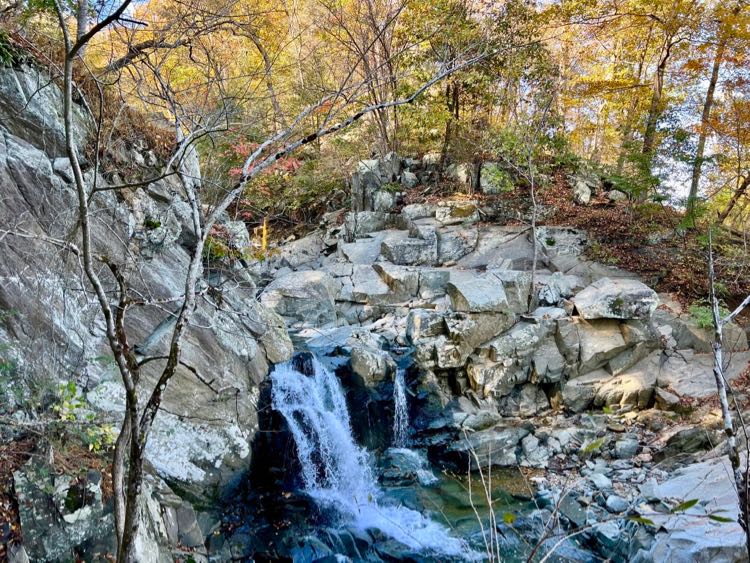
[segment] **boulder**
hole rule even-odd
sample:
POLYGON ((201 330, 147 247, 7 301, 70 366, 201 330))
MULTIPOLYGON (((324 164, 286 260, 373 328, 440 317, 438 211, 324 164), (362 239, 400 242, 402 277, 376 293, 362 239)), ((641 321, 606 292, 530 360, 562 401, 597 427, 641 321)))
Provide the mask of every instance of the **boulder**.
POLYGON ((501 467, 514 466, 518 464, 517 452, 520 448, 520 443, 522 439, 529 435, 529 430, 521 426, 499 426, 492 429, 471 433, 460 437, 448 447, 445 456, 465 471, 468 463, 473 470, 492 466, 501 467))
POLYGON ((419 184, 419 180, 416 174, 410 171, 406 170, 401 174, 401 184, 407 189, 411 189, 415 187, 419 184))
POLYGON ((420 238, 414 238, 410 237, 408 232, 402 231, 393 231, 382 240, 380 252, 385 259, 395 264, 402 265, 432 265, 436 263, 438 258, 437 244, 437 240, 427 240, 420 238))
POLYGON ((438 336, 445 333, 446 327, 444 315, 435 311, 426 309, 411 309, 407 317, 406 334, 407 340, 413 344, 417 343, 421 339, 438 336))
POLYGON ((527 382, 531 372, 533 355, 539 344, 546 334, 546 328, 539 324, 519 322, 505 333, 486 343, 470 357, 466 369, 472 388, 486 396, 493 395, 497 397, 501 397, 510 393, 516 385, 527 382))
POLYGON ((478 239, 478 233, 476 228, 460 228, 454 227, 437 231, 437 250, 438 256, 437 260, 440 264, 457 261, 473 251, 476 247, 478 239))
POLYGON ((353 212, 366 211, 389 212, 395 204, 395 198, 393 193, 389 191, 390 186, 398 179, 401 166, 400 160, 394 153, 390 153, 381 159, 362 160, 358 163, 351 178, 352 202, 352 208, 353 212))
POLYGON ((638 560, 643 561, 668 561, 676 563, 711 562, 716 561, 729 562, 744 561, 748 558, 745 534, 739 523, 739 509, 733 480, 726 477, 733 473, 728 458, 723 458, 693 464, 679 470, 668 479, 655 487, 654 494, 658 499, 664 499, 673 505, 696 499, 697 503, 690 508, 673 514, 653 509, 648 505, 639 505, 638 510, 640 516, 653 521, 657 534, 649 550, 638 560), (708 518, 709 512, 721 509, 720 516, 728 521, 719 522, 708 518))
POLYGON ((578 329, 577 333, 579 340, 580 351, 578 371, 582 374, 603 366, 610 360, 625 350, 627 346, 620 329, 620 323, 614 320, 596 320, 594 321, 578 323, 578 329))
POLYGON ((580 205, 588 205, 590 202, 592 194, 592 190, 585 182, 581 181, 576 181, 573 187, 573 198, 575 202, 580 205))
POLYGON ((260 296, 261 303, 283 317, 304 323, 311 326, 320 326, 336 321, 335 298, 339 289, 337 284, 329 274, 319 271, 300 271, 290 273, 275 280, 264 289, 260 296))
POLYGON ((650 317, 658 304, 658 297, 655 291, 639 281, 628 279, 615 279, 603 278, 596 281, 575 295, 572 299, 578 313, 581 317, 588 320, 597 319, 646 319, 650 317))
POLYGON ((598 388, 602 386, 605 382, 611 379, 612 375, 601 369, 596 370, 566 382, 562 386, 561 393, 563 406, 568 410, 575 413, 582 412, 586 410, 593 404, 596 394, 598 388))
POLYGON ((344 223, 346 231, 350 238, 360 238, 370 233, 381 231, 386 229, 391 214, 375 211, 360 211, 358 212, 350 212, 345 215, 344 223))
POLYGON ((470 275, 451 276, 451 280, 447 285, 447 293, 450 299, 452 309, 456 311, 476 313, 498 313, 513 316, 502 282, 494 276, 487 275, 468 274, 470 275))
MULTIPOLYGON (((715 379, 713 373, 713 355, 699 354, 689 350, 684 350, 675 353, 662 355, 659 351, 653 353, 643 362, 650 362, 649 369, 657 376, 658 386, 670 389, 678 397, 692 399, 703 399, 717 394, 715 379)), ((750 361, 750 352, 737 352, 725 357, 728 364, 725 370, 725 377, 729 383, 741 375, 750 361)))
POLYGON ((419 291, 420 281, 420 272, 418 269, 385 263, 387 262, 373 264, 373 268, 380 278, 388 287, 391 292, 402 299, 406 299, 416 297, 419 291))
MULTIPOLYGON (((654 369, 653 356, 649 356, 625 372, 608 380, 596 389, 595 406, 623 406, 630 405, 644 410, 651 403, 659 372, 654 369)), ((658 351, 653 354, 660 354, 658 351)))
POLYGON ((477 222, 480 217, 476 201, 441 201, 436 208, 435 218, 440 224, 445 225, 465 224, 477 222))
POLYGON ((368 387, 374 387, 388 378, 394 375, 396 367, 394 361, 387 352, 380 350, 374 350, 361 347, 354 347, 351 352, 350 359, 352 371, 356 374, 361 377, 364 383, 368 387))

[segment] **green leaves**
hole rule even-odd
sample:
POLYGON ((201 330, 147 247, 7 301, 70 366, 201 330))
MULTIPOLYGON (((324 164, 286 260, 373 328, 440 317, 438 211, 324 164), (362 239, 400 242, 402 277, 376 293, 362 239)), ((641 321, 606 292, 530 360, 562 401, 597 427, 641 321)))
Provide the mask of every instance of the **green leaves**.
POLYGON ((715 514, 711 514, 707 517, 712 520, 717 522, 724 523, 730 523, 735 521, 733 519, 715 514))
POLYGON ((696 505, 699 501, 699 499, 692 499, 683 502, 671 509, 671 513, 676 513, 683 512, 691 508, 696 505))
POLYGON ((651 520, 647 518, 641 516, 637 516, 633 515, 628 517, 628 520, 639 524, 655 527, 655 523, 651 520))

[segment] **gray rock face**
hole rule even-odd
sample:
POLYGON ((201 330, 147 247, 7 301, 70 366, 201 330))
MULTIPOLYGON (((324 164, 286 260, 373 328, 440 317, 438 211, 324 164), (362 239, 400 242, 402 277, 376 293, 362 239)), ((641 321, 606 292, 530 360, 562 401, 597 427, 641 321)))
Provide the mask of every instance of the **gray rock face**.
POLYGON ((390 212, 396 203, 397 199, 393 188, 400 176, 402 164, 398 156, 394 153, 390 153, 381 159, 364 160, 359 162, 351 178, 352 196, 352 208, 354 212, 366 211, 385 212, 390 212))
POLYGON ((482 276, 478 275, 452 277, 447 286, 447 293, 450 298, 452 308, 456 311, 476 313, 499 313, 512 316, 513 313, 508 302, 502 282, 493 276, 489 275, 482 276))
POLYGON ((420 238, 414 238, 403 232, 394 232, 382 240, 381 252, 384 258, 395 264, 402 265, 432 265, 436 263, 438 258, 437 243, 437 239, 427 240, 420 238))
POLYGON ((74 558, 74 548, 90 543, 89 549, 96 546, 105 551, 112 551, 113 546, 114 525, 112 513, 106 514, 102 501, 101 474, 92 471, 83 483, 75 483, 69 475, 57 475, 47 466, 31 461, 14 474, 14 482, 19 508, 19 514, 24 535, 24 545, 31 560, 65 560, 74 558))
POLYGON ((261 303, 283 317, 289 317, 312 326, 320 326, 336 321, 335 299, 338 292, 337 284, 329 274, 317 271, 300 271, 291 273, 275 280, 264 289, 260 296, 261 303))
MULTIPOLYGON (((117 416, 122 412, 122 389, 110 365, 97 359, 110 356, 97 303, 81 280, 80 264, 43 241, 43 237, 68 238, 76 222, 75 192, 67 182, 67 167, 53 138, 63 128, 59 119, 59 90, 37 71, 0 69, 2 112, 25 105, 28 85, 45 86, 42 93, 27 108, 33 115, 3 114, 0 130, 0 220, 6 227, 30 232, 40 238, 5 237, 0 243, 0 278, 0 309, 16 311, 0 330, 28 377, 57 386, 55 378, 77 373, 79 386, 96 408, 117 416)), ((243 271, 230 271, 210 272, 211 282, 218 282, 220 297, 202 296, 184 339, 180 366, 166 390, 147 453, 148 461, 164 475, 181 481, 198 496, 211 495, 250 465, 249 445, 257 428, 256 405, 258 385, 268 372, 269 363, 287 360, 292 347, 281 318, 256 302, 253 279, 243 271)), ((169 345, 172 308, 184 291, 184 276, 195 237, 179 178, 171 177, 132 192, 123 200, 106 191, 93 198, 92 239, 94 254, 125 266, 133 294, 163 303, 130 308, 125 321, 131 343, 142 356, 163 356, 169 345)), ((152 361, 143 368, 143 385, 155 384, 164 362, 152 361)), ((238 247, 248 242, 244 225, 229 225, 228 232, 235 232, 238 247)), ((76 127, 84 127, 86 121, 76 111, 76 127)), ((103 271, 106 291, 111 291, 111 278, 103 271)), ((84 171, 88 182, 93 180, 92 171, 84 171)), ((100 186, 107 185, 104 178, 97 179, 100 186)))
POLYGON ((635 280, 602 278, 596 281, 575 295, 572 300, 581 317, 588 320, 595 319, 646 319, 650 317, 658 304, 658 297, 655 291, 644 284, 635 280))
POLYGON ((674 514, 665 514, 655 511, 647 506, 638 508, 640 515, 653 521, 659 530, 654 542, 641 561, 668 561, 676 563, 736 562, 747 560, 744 532, 738 522, 738 507, 736 494, 732 480, 726 477, 731 474, 731 467, 727 457, 690 465, 680 470, 673 476, 655 488, 654 495, 660 499, 670 499, 674 503, 695 499, 699 501, 693 508, 674 514), (719 514, 730 522, 717 522, 708 518, 706 513, 717 508, 724 510, 719 514))
MULTIPOLYGON (((16 69, 4 67, 0 69, 0 122, 5 130, 16 137, 24 139, 51 157, 63 156, 65 152, 65 133, 62 115, 62 95, 58 87, 52 83, 47 75, 27 67, 16 69)), ((73 137, 79 150, 93 130, 93 120, 86 110, 78 104, 73 105, 73 137)))
POLYGON ((516 465, 518 461, 517 452, 520 448, 521 440, 529 435, 529 430, 523 427, 500 426, 493 429, 471 433, 459 439, 448 448, 448 455, 460 460, 459 466, 466 467, 466 463, 471 463, 472 469, 478 469, 478 465, 482 467, 495 466, 499 467, 516 465), (470 452, 476 452, 476 460, 470 452))
POLYGON ((373 387, 395 373, 395 364, 391 357, 388 353, 381 350, 373 350, 360 347, 356 347, 352 349, 350 358, 352 371, 361 377, 365 385, 369 387, 373 387))

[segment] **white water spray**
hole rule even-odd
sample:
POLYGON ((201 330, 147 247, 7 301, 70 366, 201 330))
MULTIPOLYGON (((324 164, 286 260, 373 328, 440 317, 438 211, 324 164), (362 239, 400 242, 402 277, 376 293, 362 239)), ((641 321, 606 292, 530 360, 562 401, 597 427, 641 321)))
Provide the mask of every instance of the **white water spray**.
POLYGON ((284 416, 295 441, 306 492, 322 505, 336 510, 341 516, 345 525, 364 531, 370 528, 376 528, 412 549, 441 554, 445 557, 474 559, 474 554, 462 540, 450 536, 447 529, 414 510, 388 504, 370 469, 367 452, 356 444, 352 435, 349 416, 344 395, 337 378, 314 359, 314 375, 308 376, 296 371, 291 363, 278 365, 272 374, 272 407, 284 416))
POLYGON ((402 447, 406 446, 409 423, 408 407, 406 389, 404 370, 398 368, 394 383, 394 390, 393 394, 394 402, 394 422, 393 424, 394 446, 398 447, 402 447))

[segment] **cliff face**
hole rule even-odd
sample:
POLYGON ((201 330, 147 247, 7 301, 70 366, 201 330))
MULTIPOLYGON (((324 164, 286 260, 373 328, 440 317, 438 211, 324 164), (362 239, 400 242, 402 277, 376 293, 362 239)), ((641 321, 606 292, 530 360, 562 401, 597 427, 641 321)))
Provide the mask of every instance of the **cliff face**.
MULTIPOLYGON (((2 382, 11 412, 33 395, 54 392, 60 382, 74 380, 93 405, 118 417, 122 402, 122 388, 104 337, 103 321, 77 258, 57 242, 76 239, 77 205, 69 162, 64 156, 60 90, 42 72, 26 67, 19 69, 0 69, 0 226, 0 340, 4 345, 4 359, 15 367, 2 382)), ((220 299, 203 295, 184 344, 183 365, 169 386, 150 441, 148 459, 161 476, 181 482, 200 495, 214 492, 250 465, 250 445, 257 427, 256 403, 259 383, 266 377, 270 363, 289 359, 292 347, 281 319, 256 301, 254 283, 241 276, 222 288, 220 299)), ((174 176, 134 190, 101 192, 94 197, 93 220, 94 254, 126 266, 133 291, 150 304, 132 308, 127 323, 132 342, 144 356, 159 356, 166 348, 175 299, 184 292, 184 277, 195 236, 188 218, 182 183, 174 176)), ((84 107, 75 108, 75 137, 80 148, 91 138, 92 121, 84 107)), ((136 165, 156 161, 147 150, 129 149, 128 156, 136 165)), ((156 360, 143 377, 152 382, 162 364, 156 360)), ((191 163, 191 177, 200 177, 197 160, 191 163)), ((108 290, 115 290, 111 276, 103 271, 108 290)), ((85 170, 87 182, 93 183, 93 169, 85 170)), ((96 184, 107 185, 106 179, 99 177, 96 184)), ((156 164, 148 175, 158 175, 156 164)))

